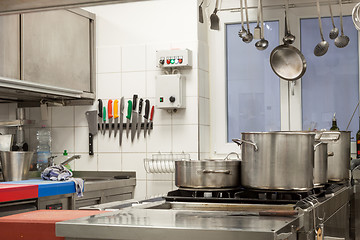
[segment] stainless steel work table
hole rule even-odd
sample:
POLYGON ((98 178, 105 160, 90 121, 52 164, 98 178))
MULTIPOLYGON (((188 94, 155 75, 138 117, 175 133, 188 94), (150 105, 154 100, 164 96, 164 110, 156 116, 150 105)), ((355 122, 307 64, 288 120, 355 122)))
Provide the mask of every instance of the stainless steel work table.
MULTIPOLYGON (((170 202, 159 199, 155 201, 136 204, 135 200, 128 200, 123 204, 113 202, 113 207, 118 210, 98 215, 56 223, 56 235, 64 237, 68 240, 120 239, 125 240, 157 240, 162 239, 175 240, 194 239, 199 238, 209 240, 217 240, 221 239, 232 240, 265 240, 272 239, 277 240, 314 239, 314 208, 316 212, 316 226, 320 223, 318 217, 325 217, 323 221, 327 235, 341 239, 349 239, 348 208, 352 187, 344 186, 334 193, 329 195, 320 201, 316 206, 298 210, 298 215, 286 217, 272 216, 257 216, 255 211, 243 211, 236 208, 218 211, 200 210, 177 206, 188 203, 170 202)), ((111 203, 107 203, 105 208, 97 206, 93 209, 105 210, 110 207, 111 203)))
POLYGON ((193 239, 200 237, 209 240, 230 239, 276 239, 277 235, 285 232, 283 240, 291 234, 291 229, 283 227, 291 225, 299 226, 298 218, 278 217, 242 216, 236 216, 236 212, 209 212, 203 211, 199 212, 179 210, 168 211, 149 209, 132 209, 106 213, 99 215, 62 222, 56 224, 56 232, 57 236, 64 236, 68 239, 143 239, 151 240, 168 239, 176 240, 193 239))

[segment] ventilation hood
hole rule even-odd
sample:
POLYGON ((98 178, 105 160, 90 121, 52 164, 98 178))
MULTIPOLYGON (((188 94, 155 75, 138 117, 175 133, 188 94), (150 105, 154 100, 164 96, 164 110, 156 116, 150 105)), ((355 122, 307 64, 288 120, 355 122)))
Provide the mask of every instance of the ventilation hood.
POLYGON ((0 77, 0 101, 3 102, 38 102, 46 100, 48 101, 59 102, 71 101, 88 99, 90 100, 94 98, 93 94, 77 90, 58 87, 43 84, 35 83, 23 80, 12 79, 10 78, 0 77))
POLYGON ((0 15, 6 14, 17 13, 22 13, 29 12, 46 10, 65 9, 75 8, 82 7, 109 4, 134 2, 143 1, 145 0, 0 0, 0 15))

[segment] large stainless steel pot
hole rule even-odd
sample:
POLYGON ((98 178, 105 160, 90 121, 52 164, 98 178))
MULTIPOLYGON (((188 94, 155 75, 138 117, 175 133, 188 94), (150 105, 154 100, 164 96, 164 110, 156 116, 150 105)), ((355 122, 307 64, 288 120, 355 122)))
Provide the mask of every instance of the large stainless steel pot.
POLYGON ((327 143, 322 142, 318 141, 315 141, 315 143, 314 150, 315 148, 314 157, 314 185, 315 187, 325 185, 328 181, 327 173, 328 169, 328 150, 327 143))
POLYGON ((328 157, 328 179, 331 181, 344 181, 349 179, 350 162, 351 156, 350 147, 351 139, 350 141, 351 135, 351 131, 342 131, 338 132, 330 131, 320 132, 320 141, 328 143, 328 152, 331 153, 328 157))
POLYGON ((242 139, 234 139, 233 141, 242 146, 242 151, 241 182, 243 186, 251 188, 277 190, 290 190, 305 191, 313 188, 314 147, 314 141, 315 133, 309 132, 248 132, 242 134, 242 139))
POLYGON ((237 160, 182 160, 180 161, 175 161, 175 185, 179 187, 188 188, 197 188, 195 189, 204 188, 234 188, 240 186, 240 171, 241 161, 237 160))

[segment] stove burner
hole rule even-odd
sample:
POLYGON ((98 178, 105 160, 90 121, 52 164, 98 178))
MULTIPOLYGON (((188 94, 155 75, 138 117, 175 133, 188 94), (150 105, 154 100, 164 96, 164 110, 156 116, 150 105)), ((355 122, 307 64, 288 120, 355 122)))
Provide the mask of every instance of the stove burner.
POLYGON ((205 202, 228 203, 241 203, 274 204, 296 204, 302 200, 310 197, 313 198, 320 198, 325 196, 325 194, 330 194, 338 190, 342 186, 335 184, 328 184, 321 188, 315 188, 307 192, 301 191, 276 191, 268 190, 246 189, 242 188, 234 189, 196 189, 182 188, 169 192, 165 198, 167 201, 180 202, 205 202))

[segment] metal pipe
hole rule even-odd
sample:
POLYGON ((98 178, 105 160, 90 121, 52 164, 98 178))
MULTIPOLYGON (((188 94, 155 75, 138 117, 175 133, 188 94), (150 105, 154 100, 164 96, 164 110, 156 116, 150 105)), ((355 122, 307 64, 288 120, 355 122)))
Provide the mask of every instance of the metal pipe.
MULTIPOLYGON (((310 7, 315 7, 316 5, 316 3, 297 3, 295 4, 289 4, 289 8, 310 7)), ((275 5, 263 5, 263 8, 266 9, 284 9, 285 7, 286 6, 282 4, 279 4, 275 5)), ((222 8, 224 9, 219 8, 218 11, 222 11, 222 12, 226 11, 235 12, 239 12, 240 10, 240 8, 235 7, 233 8, 222 8)), ((342 4, 349 4, 356 3, 352 0, 345 0, 347 1, 342 1, 342 4)), ((330 1, 330 3, 334 5, 339 3, 339 1, 330 1)), ((249 6, 248 9, 257 9, 257 6, 249 6)), ((324 6, 329 4, 327 2, 325 3, 320 3, 320 6, 324 6)))

